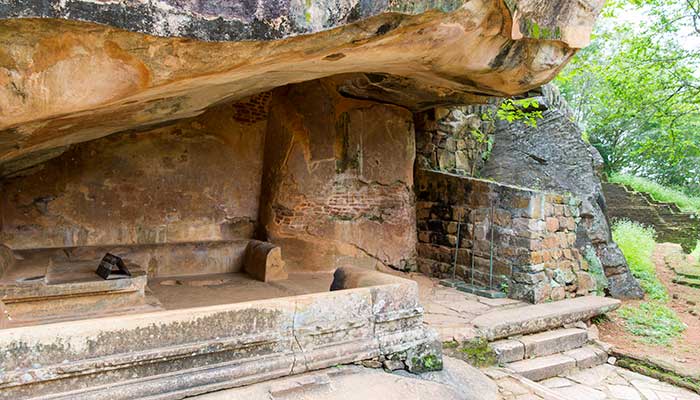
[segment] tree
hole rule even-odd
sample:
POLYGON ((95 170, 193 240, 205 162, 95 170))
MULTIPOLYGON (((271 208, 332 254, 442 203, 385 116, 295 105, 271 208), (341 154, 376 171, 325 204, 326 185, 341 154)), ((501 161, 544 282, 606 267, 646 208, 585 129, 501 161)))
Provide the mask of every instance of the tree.
POLYGON ((686 6, 680 7, 677 0, 633 0, 633 4, 611 3, 606 10, 604 21, 599 27, 591 46, 583 50, 559 76, 557 82, 572 108, 577 121, 581 125, 591 144, 597 148, 604 159, 606 172, 626 172, 651 178, 663 184, 685 188, 690 191, 699 186, 700 164, 700 54, 698 49, 682 45, 679 39, 691 35, 700 35, 695 28, 699 23, 697 11, 700 0, 681 0, 686 6), (622 24, 620 14, 628 13, 630 9, 640 14, 640 21, 632 24, 628 18, 622 24))

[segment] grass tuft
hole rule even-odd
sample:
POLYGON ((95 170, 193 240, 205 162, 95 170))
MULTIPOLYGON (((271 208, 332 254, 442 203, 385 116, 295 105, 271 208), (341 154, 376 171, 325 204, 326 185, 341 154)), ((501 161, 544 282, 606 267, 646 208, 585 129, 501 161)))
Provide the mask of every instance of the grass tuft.
POLYGON ((687 327, 677 316, 674 311, 665 305, 658 302, 645 302, 635 306, 626 306, 620 309, 617 313, 625 320, 625 324, 628 331, 634 335, 640 337, 640 341, 647 343, 661 345, 669 345, 673 339, 679 336, 687 327))
POLYGON ((644 226, 636 222, 622 220, 616 222, 613 226, 613 238, 620 247, 634 276, 639 280, 650 301, 641 303, 636 306, 626 306, 617 311, 617 315, 624 319, 626 328, 632 334, 639 337, 641 342, 662 345, 669 345, 671 341, 680 335, 688 327, 678 318, 675 311, 665 305, 669 298, 668 291, 656 276, 656 271, 653 259, 653 252, 656 245, 655 240, 656 233, 653 228, 644 226))
POLYGON ((700 197, 690 196, 679 190, 667 187, 648 179, 625 174, 614 174, 607 179, 612 183, 619 183, 624 184, 632 188, 636 191, 650 194, 656 201, 674 203, 682 210, 687 212, 700 213, 700 197))

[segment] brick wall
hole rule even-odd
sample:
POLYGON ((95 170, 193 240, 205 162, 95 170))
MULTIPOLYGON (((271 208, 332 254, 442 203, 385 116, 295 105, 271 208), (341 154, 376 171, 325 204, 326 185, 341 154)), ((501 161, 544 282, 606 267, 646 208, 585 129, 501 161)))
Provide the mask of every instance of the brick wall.
POLYGON ((433 171, 417 170, 416 178, 418 246, 418 265, 422 272, 440 278, 451 277, 455 259, 458 231, 461 237, 456 255, 456 275, 470 284, 473 280, 478 286, 507 290, 510 297, 537 303, 589 294, 596 290, 596 282, 593 275, 588 272, 589 266, 575 246, 579 203, 572 198, 433 171), (493 280, 488 277, 493 258, 493 280))

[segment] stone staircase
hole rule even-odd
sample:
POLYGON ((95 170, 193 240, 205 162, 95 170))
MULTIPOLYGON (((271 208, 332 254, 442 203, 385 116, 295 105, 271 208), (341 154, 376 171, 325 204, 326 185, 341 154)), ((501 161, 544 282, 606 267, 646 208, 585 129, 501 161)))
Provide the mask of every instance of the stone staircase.
POLYGON ((575 369, 584 369, 603 364, 609 359, 604 344, 597 341, 596 334, 588 329, 586 322, 594 317, 616 309, 621 304, 618 300, 602 297, 588 296, 551 303, 535 305, 491 313, 477 318, 474 322, 483 335, 491 341, 490 345, 495 352, 499 363, 508 370, 530 380, 537 382, 569 372, 575 369))
POLYGON ((603 183, 603 189, 607 206, 607 213, 610 219, 626 219, 639 222, 645 225, 653 226, 658 234, 658 243, 667 242, 680 244, 686 252, 692 251, 700 237, 700 215, 681 211, 675 204, 657 201, 650 194, 638 192, 623 184, 603 183))

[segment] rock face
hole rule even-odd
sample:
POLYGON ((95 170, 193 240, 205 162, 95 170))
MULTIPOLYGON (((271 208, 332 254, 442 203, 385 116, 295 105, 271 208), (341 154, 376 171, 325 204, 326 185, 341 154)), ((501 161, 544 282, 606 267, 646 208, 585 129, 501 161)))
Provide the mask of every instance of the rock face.
MULTIPOLYGON (((294 82, 301 82, 344 73, 372 71, 400 77, 403 86, 415 86, 432 93, 433 102, 464 103, 478 95, 513 95, 547 83, 586 40, 594 20, 604 1, 580 2, 565 6, 530 0, 509 1, 510 9, 499 0, 393 2, 343 1, 338 2, 262 1, 257 2, 131 1, 98 2, 83 0, 4 3, 0 4, 0 69, 0 175, 8 175, 60 155, 67 146, 120 132, 198 115, 214 104, 243 98, 294 82), (545 37, 522 28, 536 24, 554 33, 545 37), (204 42, 172 36, 186 36, 201 39, 250 40, 233 42, 204 42), (163 35, 156 38, 143 33, 163 35)), ((373 96, 391 93, 393 81, 373 84, 373 96)))
POLYGON ((394 106, 341 98, 331 81, 309 82, 274 91, 266 139, 264 182, 262 201, 261 222, 269 239, 285 248, 285 258, 291 269, 318 270, 331 270, 345 263, 362 263, 368 267, 385 266, 403 270, 413 269, 416 238, 413 187, 413 167, 415 152, 412 114, 408 110, 394 106))
POLYGON ((602 160, 596 150, 582 140, 580 129, 573 123, 567 106, 553 87, 546 87, 541 102, 549 107, 542 120, 538 120, 536 129, 519 123, 499 122, 496 127, 493 151, 481 172, 482 176, 504 182, 542 190, 571 193, 581 200, 581 221, 578 228, 576 244, 592 268, 603 268, 607 277, 609 293, 617 298, 639 298, 643 296, 643 292, 631 274, 621 251, 612 240, 608 220, 605 214, 605 202, 598 173, 602 160))

